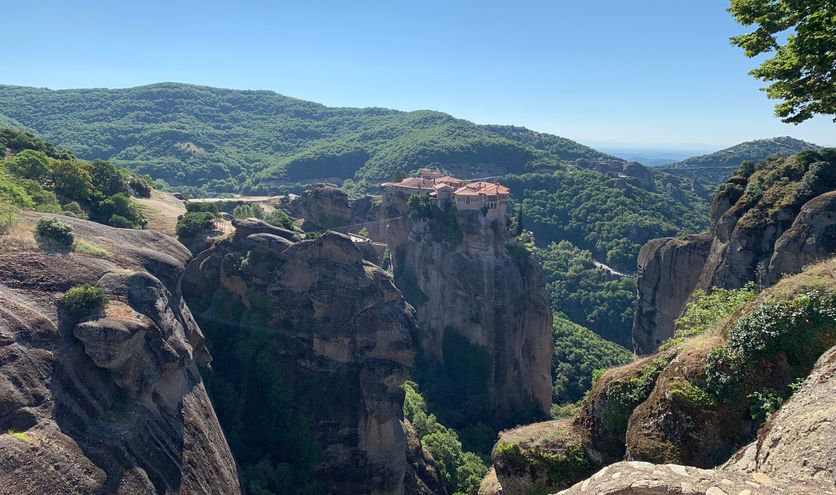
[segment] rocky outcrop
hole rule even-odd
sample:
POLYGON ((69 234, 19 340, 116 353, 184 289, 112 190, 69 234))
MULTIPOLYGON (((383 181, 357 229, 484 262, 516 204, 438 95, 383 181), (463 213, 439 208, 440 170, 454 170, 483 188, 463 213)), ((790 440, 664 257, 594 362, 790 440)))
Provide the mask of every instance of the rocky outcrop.
MULTIPOLYGON (((237 470, 196 366, 210 362, 201 333, 180 293, 180 278, 189 253, 183 246, 162 233, 112 228, 67 216, 61 219, 72 225, 76 238, 99 248, 96 257, 80 253, 48 254, 38 249, 27 229, 0 235, 0 376, 0 493, 32 494, 53 493, 190 493, 240 493, 237 470), (110 297, 104 310, 78 320, 61 309, 58 299, 64 292, 79 284, 96 285, 110 297)), ((28 214, 24 223, 34 223, 38 217, 28 214)))
POLYGON ((594 465, 584 452, 581 431, 573 425, 570 420, 558 420, 531 424, 502 432, 499 439, 492 452, 492 461, 497 481, 501 488, 501 495, 525 495, 529 493, 544 493, 568 487, 576 480, 588 476, 594 472, 594 465))
POLYGON ((732 177, 720 187, 712 203, 710 241, 704 235, 682 239, 656 239, 643 247, 639 262, 637 312, 634 320, 633 335, 636 353, 652 353, 660 343, 673 335, 673 323, 684 307, 692 290, 716 288, 737 289, 752 281, 762 287, 771 286, 783 276, 800 272, 803 267, 836 252, 836 216, 833 212, 836 183, 836 156, 831 149, 762 163, 744 175, 732 177), (680 252, 687 253, 682 262, 672 263, 680 252), (706 241, 711 243, 706 252, 706 241), (673 282, 664 283, 667 277, 673 282))
POLYGON ((744 493, 785 494, 836 494, 836 425, 832 422, 836 411, 836 346, 820 357, 804 384, 782 408, 768 420, 758 433, 758 439, 736 453, 720 468, 702 469, 676 464, 655 464, 639 461, 619 462, 605 467, 589 478, 560 493, 567 495, 585 493, 608 494, 696 494, 731 495, 744 493))
POLYGON ((798 268, 809 265, 833 253, 836 248, 836 190, 819 196, 809 201, 803 206, 793 222, 792 226, 781 235, 776 242, 773 254, 769 262, 766 280, 770 283, 776 283, 783 274, 798 272, 798 268))
MULTIPOLYGON (((661 465, 685 465, 705 469, 714 468, 732 458, 725 469, 758 473, 781 481, 780 487, 836 487, 836 458, 832 445, 836 445, 836 431, 832 424, 836 367, 836 268, 836 257, 807 268, 800 274, 783 279, 763 292, 728 319, 718 319, 713 329, 669 347, 665 351, 605 372, 597 381, 573 418, 525 426, 503 433, 494 449, 493 460, 498 482, 512 493, 561 488, 583 480, 580 470, 554 466, 553 461, 566 458, 566 452, 575 452, 573 465, 593 470, 626 460, 640 464, 617 464, 620 474, 604 479, 594 478, 582 486, 591 493, 644 493, 653 488, 634 482, 653 478, 660 493, 678 493, 661 465), (778 412, 763 423, 765 417, 788 398, 778 412), (752 441, 757 431, 757 441, 735 455, 736 450, 752 441), (805 376, 805 383, 794 395, 792 391, 805 376), (648 471, 642 478, 635 469, 648 471)), ((735 479, 746 481, 747 477, 695 470, 707 477, 701 493, 721 482, 731 488, 735 479)))
POLYGON ((725 471, 739 471, 764 473, 776 479, 819 480, 831 482, 831 488, 836 487, 836 424, 833 420, 836 416, 836 346, 822 356, 802 386, 780 410, 770 418, 758 433, 758 439, 734 455, 724 467, 725 471))
POLYGON ((288 209, 293 216, 304 219, 303 230, 309 230, 329 229, 350 224, 352 216, 352 209, 347 194, 333 184, 316 184, 308 189, 290 203, 288 209))
POLYGON ((629 162, 618 159, 609 159, 601 158, 599 159, 579 159, 575 161, 576 165, 582 168, 595 170, 613 177, 619 178, 635 186, 648 191, 655 191, 655 182, 653 174, 648 168, 636 162, 629 162))
POLYGON ((571 495, 592 493, 598 495, 779 495, 791 494, 806 495, 829 495, 836 494, 836 489, 825 483, 812 480, 801 482, 789 480, 776 479, 761 473, 746 474, 725 472, 713 469, 702 469, 675 464, 655 465, 650 463, 637 461, 626 461, 617 463, 603 468, 591 477, 565 490, 558 492, 558 495, 571 495))
MULTIPOLYGON (((531 421, 548 416, 551 400, 550 364, 552 351, 551 332, 552 317, 541 270, 535 256, 510 238, 504 225, 485 217, 480 211, 440 210, 432 206, 432 218, 423 218, 406 204, 406 197, 395 193, 386 195, 381 212, 386 228, 386 238, 392 255, 395 283, 416 310, 421 330, 417 336, 424 372, 446 391, 446 405, 500 428, 531 421)), ((427 390, 432 401, 432 384, 422 384, 427 390)))
POLYGON ((637 354, 649 354, 656 350, 661 343, 674 335, 674 321, 681 313, 685 303, 699 280, 700 271, 694 269, 704 265, 710 249, 712 240, 710 234, 706 233, 677 238, 664 238, 651 240, 641 248, 638 259, 638 288, 637 305, 634 317, 633 346, 637 354))
MULTIPOLYGON (((223 370, 220 363, 213 372, 220 379, 243 385, 268 373, 282 393, 274 404, 255 397, 243 397, 244 405, 233 399, 228 407, 217 407, 225 428, 224 416, 229 412, 230 424, 244 439, 250 434, 258 444, 259 431, 249 431, 245 423, 280 408, 287 417, 298 417, 313 441, 300 453, 292 437, 263 445, 265 456, 285 456, 290 463, 316 449, 319 459, 307 484, 316 481, 316 493, 402 494, 407 466, 407 441, 401 424, 404 392, 400 387, 412 370, 414 351, 411 334, 418 332, 414 314, 383 269, 363 261, 359 249, 344 235, 330 232, 314 240, 301 241, 251 220, 233 221, 237 232, 229 239, 220 241, 192 261, 183 287, 201 323, 205 326, 210 343, 222 348, 219 352, 234 361, 247 353, 241 364, 223 370), (242 407, 255 418, 233 417, 237 407, 242 407), (227 352, 231 346, 239 346, 239 351, 227 352)), ((231 442, 236 455, 258 465, 260 458, 252 458, 253 444, 231 442)))

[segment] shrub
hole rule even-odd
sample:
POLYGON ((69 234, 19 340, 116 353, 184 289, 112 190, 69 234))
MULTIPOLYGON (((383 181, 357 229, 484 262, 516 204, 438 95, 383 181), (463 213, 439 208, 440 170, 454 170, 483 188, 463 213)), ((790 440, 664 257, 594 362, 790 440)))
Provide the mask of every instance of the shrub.
POLYGON ((264 219, 269 224, 287 229, 292 230, 294 226, 292 218, 283 210, 278 208, 272 212, 265 216, 264 219))
POLYGON ((28 149, 21 152, 15 157, 10 160, 7 165, 7 170, 12 174, 19 177, 27 179, 31 179, 42 183, 48 177, 50 172, 49 165, 49 160, 46 154, 40 151, 36 151, 28 149))
POLYGON ((58 301, 64 309, 73 319, 77 320, 85 318, 94 314, 104 309, 108 301, 106 293, 100 288, 87 284, 83 284, 72 288, 65 293, 58 301))
POLYGON ((9 429, 7 433, 11 436, 16 439, 24 442, 30 444, 33 442, 26 432, 20 432, 13 430, 9 429))
POLYGON ((710 293, 701 290, 695 291, 682 316, 675 321, 675 332, 673 337, 663 343, 660 347, 662 351, 676 346, 687 338, 705 333, 714 327, 717 322, 730 316, 748 302, 755 298, 757 293, 754 283, 749 283, 745 287, 738 289, 713 288, 710 293))
POLYGON ((137 209, 132 199, 123 193, 119 192, 99 202, 96 209, 95 218, 111 226, 122 228, 136 228, 144 226, 147 221, 137 209))
MULTIPOLYGON (((495 456, 499 462, 503 462, 519 468, 519 470, 527 472, 532 468, 542 469, 547 473, 547 487, 536 487, 534 488, 555 488, 571 484, 592 474, 595 469, 580 442, 565 442, 561 453, 544 451, 534 447, 527 447, 525 451, 517 445, 500 441, 495 448, 495 456)), ((549 493, 555 490, 543 490, 542 493, 549 493)))
POLYGON ((716 396, 700 387, 686 380, 676 380, 670 384, 668 391, 672 396, 685 401, 693 405, 708 408, 716 406, 718 402, 716 396))
POLYGON ((95 257, 102 258, 110 258, 110 253, 103 248, 95 244, 80 239, 75 242, 74 249, 75 252, 95 257))
POLYGON ((117 214, 113 214, 107 222, 108 225, 113 227, 120 228, 125 228, 132 229, 136 227, 133 222, 125 217, 117 214))
POLYGON ((128 180, 129 187, 135 196, 143 198, 148 198, 151 196, 151 192, 153 188, 150 178, 146 176, 130 176, 128 180))
POLYGON ((780 354, 786 357, 791 379, 806 375, 820 355, 836 342, 836 292, 811 287, 790 299, 764 301, 738 320, 731 328, 725 345, 716 347, 709 352, 705 368, 707 388, 721 399, 728 401, 745 400, 756 401, 760 398, 752 393, 766 379, 762 370, 771 368, 771 360, 780 354))
POLYGON ((34 232, 38 241, 42 248, 47 249, 68 250, 73 246, 74 238, 71 225, 54 218, 41 218, 36 225, 34 232))
POLYGON ((181 237, 187 237, 197 235, 213 228, 213 223, 217 215, 211 212, 199 211, 188 212, 178 218, 176 229, 176 234, 181 237))
POLYGON ((785 398, 780 391, 770 388, 766 388, 752 393, 746 397, 751 401, 750 410, 750 416, 754 421, 762 422, 766 420, 770 415, 778 410, 784 402, 785 398))
POLYGON ((73 201, 68 203, 67 203, 62 206, 62 210, 68 212, 72 213, 80 218, 87 219, 87 213, 83 210, 78 202, 73 201))

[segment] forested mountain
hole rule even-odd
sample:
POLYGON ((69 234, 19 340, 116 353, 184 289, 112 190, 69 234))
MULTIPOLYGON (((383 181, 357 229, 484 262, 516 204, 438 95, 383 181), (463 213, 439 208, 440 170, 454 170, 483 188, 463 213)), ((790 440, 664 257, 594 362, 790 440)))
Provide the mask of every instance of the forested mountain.
POLYGON ((557 168, 560 163, 580 158, 609 159, 606 155, 566 139, 513 127, 476 125, 443 113, 428 111, 403 112, 379 108, 332 108, 266 91, 242 91, 168 83, 125 89, 52 90, 0 85, 0 113, 87 159, 106 158, 177 186, 200 184, 210 191, 265 191, 284 185, 326 178, 388 179, 399 169, 408 170, 435 164, 471 177, 557 168))
POLYGON ((813 150, 821 148, 813 143, 785 136, 766 139, 749 141, 709 154, 694 157, 675 163, 660 168, 667 172, 684 177, 695 178, 705 181, 715 186, 720 184, 733 175, 742 162, 747 161, 759 162, 774 155, 792 155, 804 150, 813 150))
MULTIPOLYGON (((0 119, 13 126, 26 128, 85 159, 104 159, 163 181, 188 194, 301 192, 305 184, 321 181, 343 182, 357 193, 376 192, 376 183, 401 171, 410 172, 420 167, 436 166, 463 177, 499 176, 511 189, 516 206, 522 209, 525 228, 534 231, 539 246, 566 240, 595 259, 627 272, 634 271, 639 247, 651 238, 698 230, 707 225, 708 198, 713 192, 692 179, 674 176, 621 160, 564 138, 519 127, 476 124, 434 111, 403 112, 379 108, 332 108, 266 91, 242 91, 169 83, 124 89, 53 90, 0 85, 0 119)), ((603 277, 600 284, 586 288, 577 307, 566 312, 572 320, 620 343, 630 342, 622 288, 603 277)))
MULTIPOLYGON (((168 83, 125 89, 52 90, 0 85, 0 114, 85 159, 105 159, 193 193, 240 192, 260 193, 299 189, 301 184, 324 180, 339 182, 344 179, 369 180, 368 184, 425 166, 437 166, 464 177, 498 176, 536 172, 544 176, 536 188, 561 186, 564 178, 573 184, 572 208, 583 205, 610 220, 602 233, 581 233, 569 239, 605 261, 631 271, 640 244, 655 236, 698 229, 707 208, 703 190, 690 181, 655 172, 602 153, 568 139, 513 126, 478 125, 433 111, 402 112, 378 108, 332 108, 266 91, 241 91, 168 83), (670 212, 671 221, 644 217, 648 205, 670 212), (597 171, 574 176, 572 164, 597 171)), ((526 204, 536 210, 545 209, 558 217, 571 215, 567 204, 540 204, 536 196, 526 204)), ((563 240, 562 234, 535 228, 545 241, 563 240)))

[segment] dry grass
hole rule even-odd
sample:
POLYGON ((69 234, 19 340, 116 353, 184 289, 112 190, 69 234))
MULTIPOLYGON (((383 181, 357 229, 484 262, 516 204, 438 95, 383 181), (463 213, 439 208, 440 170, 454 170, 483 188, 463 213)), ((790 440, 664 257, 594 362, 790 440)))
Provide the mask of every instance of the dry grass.
POLYGON ((186 211, 183 201, 176 198, 173 195, 152 189, 151 198, 134 198, 140 211, 148 220, 147 228, 151 230, 156 230, 174 236, 178 216, 183 215, 186 211))
POLYGON ((105 249, 91 242, 81 239, 77 239, 73 248, 74 252, 99 258, 108 259, 111 257, 111 253, 105 249))
POLYGON ((105 309, 105 317, 118 320, 135 320, 138 315, 128 304, 118 300, 110 300, 105 309))
POLYGON ((0 232, 0 251, 8 252, 23 251, 29 251, 39 249, 33 233, 33 226, 31 223, 21 219, 12 223, 0 232))

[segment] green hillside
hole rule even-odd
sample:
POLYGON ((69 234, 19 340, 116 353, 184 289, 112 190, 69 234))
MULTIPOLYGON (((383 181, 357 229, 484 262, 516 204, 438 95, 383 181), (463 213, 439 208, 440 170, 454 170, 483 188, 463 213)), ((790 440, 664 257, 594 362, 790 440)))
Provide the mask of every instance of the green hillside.
MULTIPOLYGON (((626 162, 565 138, 511 126, 479 125, 434 111, 403 112, 378 108, 333 108, 264 91, 241 91, 168 83, 125 89, 52 90, 0 85, 0 119, 28 129, 85 160, 102 159, 163 181, 188 194, 299 192, 304 184, 321 181, 339 182, 353 178, 353 192, 374 191, 375 182, 425 166, 437 166, 465 178, 498 176, 511 187, 514 204, 523 209, 525 228, 534 231, 539 246, 565 240, 600 261, 626 272, 634 271, 639 246, 655 237, 699 230, 707 225, 708 199, 712 192, 697 181, 633 165, 628 174, 622 173, 626 162)), ((622 293, 624 288, 604 284, 606 288, 583 288, 578 307, 566 311, 572 320, 619 342, 628 342, 629 329, 624 297, 608 299, 603 308, 596 306, 610 290, 622 293)), ((569 284, 569 293, 581 290, 569 284)))
POLYGON ((107 159, 177 186, 199 184, 214 192, 264 192, 284 185, 326 178, 388 179, 399 169, 409 170, 435 164, 470 177, 556 168, 562 161, 611 157, 569 140, 514 127, 480 126, 443 113, 428 111, 402 112, 378 108, 331 108, 265 91, 241 91, 168 83, 125 89, 52 90, 0 85, 0 113, 86 159, 107 159))
POLYGON ((726 181, 738 168, 745 161, 759 162, 775 155, 792 155, 805 150, 820 148, 814 144, 786 136, 767 139, 748 141, 713 153, 690 158, 680 162, 660 167, 663 171, 683 177, 700 179, 716 186, 726 181))

